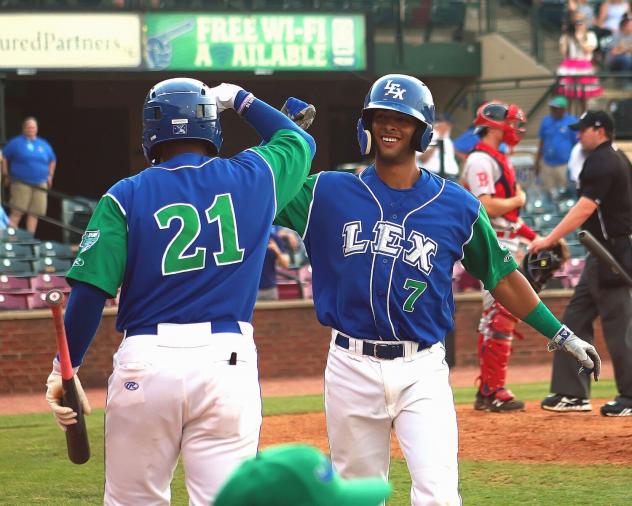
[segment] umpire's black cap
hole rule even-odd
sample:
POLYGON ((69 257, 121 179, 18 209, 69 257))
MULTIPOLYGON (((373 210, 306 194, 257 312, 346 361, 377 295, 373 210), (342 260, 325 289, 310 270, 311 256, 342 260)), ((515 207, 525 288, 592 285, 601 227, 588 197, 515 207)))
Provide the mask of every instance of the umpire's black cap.
POLYGON ((603 127, 606 133, 611 134, 614 130, 614 121, 611 115, 607 112, 603 110, 588 110, 582 114, 577 122, 569 126, 570 129, 575 130, 582 130, 588 128, 598 128, 603 127))

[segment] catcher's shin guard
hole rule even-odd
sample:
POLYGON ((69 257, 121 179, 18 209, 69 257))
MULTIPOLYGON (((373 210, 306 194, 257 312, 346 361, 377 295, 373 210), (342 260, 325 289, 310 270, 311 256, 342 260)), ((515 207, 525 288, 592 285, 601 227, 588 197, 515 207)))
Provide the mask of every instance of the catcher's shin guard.
POLYGON ((511 314, 497 301, 490 308, 484 311, 479 325, 478 352, 480 366, 479 387, 475 408, 480 410, 503 411, 511 411, 524 408, 524 404, 520 401, 515 400, 513 394, 505 388, 508 363, 512 348, 512 341, 518 319, 511 314))

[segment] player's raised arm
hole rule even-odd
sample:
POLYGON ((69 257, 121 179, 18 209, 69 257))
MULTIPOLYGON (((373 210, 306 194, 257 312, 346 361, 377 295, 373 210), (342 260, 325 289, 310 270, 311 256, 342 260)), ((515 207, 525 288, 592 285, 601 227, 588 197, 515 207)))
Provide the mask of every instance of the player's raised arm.
POLYGON ((549 350, 563 349, 580 362, 582 371, 594 374, 595 380, 599 376, 601 364, 600 358, 594 347, 578 337, 567 327, 560 322, 543 303, 524 276, 517 270, 518 266, 507 249, 500 246, 483 207, 481 206, 478 217, 473 226, 471 239, 464 247, 464 256, 462 262, 466 270, 483 282, 485 288, 491 292, 492 296, 512 313, 549 339, 549 350))
MULTIPOLYGON (((285 207, 300 189, 308 173, 316 149, 314 138, 283 113, 235 85, 224 83, 211 89, 216 95, 218 112, 232 108, 246 120, 257 132, 265 143, 253 148, 268 164, 273 173, 277 207, 277 212, 285 207)), ((288 105, 294 114, 305 118, 307 111, 301 112, 303 102, 296 100, 288 105)), ((315 110, 312 105, 308 113, 313 117, 315 110)))

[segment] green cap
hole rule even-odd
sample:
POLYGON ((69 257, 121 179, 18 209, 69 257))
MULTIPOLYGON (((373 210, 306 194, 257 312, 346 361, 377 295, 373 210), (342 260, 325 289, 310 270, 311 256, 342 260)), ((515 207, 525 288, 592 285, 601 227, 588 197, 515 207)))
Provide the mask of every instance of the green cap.
POLYGON ((568 107, 568 101, 566 97, 562 96, 554 96, 547 104, 551 107, 562 109, 567 109, 568 107))
POLYGON ((269 448, 261 452, 254 458, 244 461, 233 473, 221 488, 214 502, 215 506, 377 506, 391 494, 391 485, 380 478, 368 478, 349 480, 343 480, 334 470, 328 458, 317 449, 307 445, 289 444, 269 448))

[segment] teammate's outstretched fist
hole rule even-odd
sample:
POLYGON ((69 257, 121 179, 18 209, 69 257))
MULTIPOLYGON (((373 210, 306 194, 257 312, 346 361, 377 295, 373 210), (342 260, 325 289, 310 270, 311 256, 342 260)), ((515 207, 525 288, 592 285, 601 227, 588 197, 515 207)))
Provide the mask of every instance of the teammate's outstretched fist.
POLYGON ((280 111, 289 118, 298 126, 304 130, 307 130, 311 125, 315 119, 316 111, 315 106, 294 97, 289 97, 286 101, 280 111))
POLYGON ((228 109, 234 109, 234 103, 238 93, 243 89, 237 85, 226 83, 221 83, 221 84, 210 89, 215 95, 218 114, 228 109))

